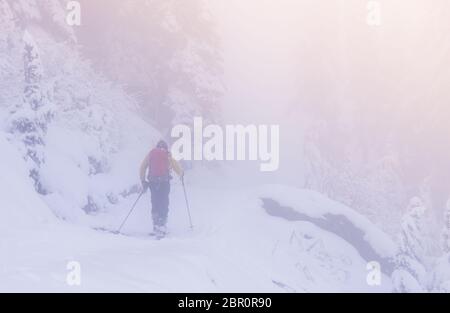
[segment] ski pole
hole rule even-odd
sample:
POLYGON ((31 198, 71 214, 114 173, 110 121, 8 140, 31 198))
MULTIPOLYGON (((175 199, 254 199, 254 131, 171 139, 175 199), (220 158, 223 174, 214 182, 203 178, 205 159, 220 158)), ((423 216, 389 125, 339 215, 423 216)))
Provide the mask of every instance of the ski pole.
POLYGON ((184 177, 181 178, 184 194, 188 215, 189 216, 190 228, 192 229, 194 228, 192 222, 190 210, 190 208, 187 195, 184 181, 184 177))
POLYGON ((127 221, 131 214, 135 208, 137 204, 145 192, 146 192, 147 188, 145 187, 138 197, 134 204, 133 205, 130 211, 123 222, 119 228, 116 233, 120 233, 121 231, 121 230, 127 221))

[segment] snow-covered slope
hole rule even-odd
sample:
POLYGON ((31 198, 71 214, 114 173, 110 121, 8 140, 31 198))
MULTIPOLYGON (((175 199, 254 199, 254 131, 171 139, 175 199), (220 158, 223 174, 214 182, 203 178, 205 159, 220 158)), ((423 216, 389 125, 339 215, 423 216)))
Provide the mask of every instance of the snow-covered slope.
MULTIPOLYGON (((94 215, 78 214, 85 217, 64 222, 50 213, 55 210, 55 203, 37 195, 20 156, 2 134, 0 141, 3 160, 0 164, 2 197, 0 230, 2 263, 0 274, 0 291, 124 291, 171 292, 180 291, 193 292, 248 291, 269 292, 356 291, 373 292, 390 290, 389 278, 383 276, 382 286, 371 287, 366 283, 367 263, 352 245, 333 233, 324 230, 309 222, 284 220, 268 215, 263 208, 259 196, 272 187, 255 188, 247 187, 238 189, 208 185, 205 181, 187 178, 195 229, 190 231, 180 183, 174 182, 171 199, 170 236, 164 240, 156 241, 146 236, 151 227, 149 194, 144 196, 123 231, 125 235, 116 235, 91 230, 92 225, 116 229, 128 211, 137 194, 125 195, 119 201, 94 215), (71 260, 81 264, 81 286, 70 286, 65 282, 69 271, 66 267, 71 260)), ((340 205, 309 191, 301 191, 299 197, 306 203, 313 198, 318 207, 327 207, 331 210, 343 209, 340 205)), ((76 189, 77 182, 66 183, 67 189, 58 194, 62 205, 76 207, 76 197, 70 198, 66 192, 76 189)), ((136 168, 133 157, 124 153, 118 163, 127 164, 130 173, 136 168)), ((56 179, 71 161, 64 159, 71 151, 54 153, 64 161, 59 173, 50 175, 56 179)), ((105 181, 122 174, 119 166, 105 181)), ((278 187, 278 193, 289 188, 278 187)), ((67 176, 72 177, 70 169, 67 176)))
POLYGON ((106 139, 93 136, 76 126, 68 127, 63 122, 53 123, 49 128, 46 145, 46 161, 42 169, 42 180, 50 194, 43 198, 58 217, 75 222, 86 217, 85 213, 96 214, 107 209, 112 205, 117 204, 127 195, 138 192, 138 187, 136 179, 139 165, 145 155, 149 150, 151 144, 160 139, 159 133, 131 112, 117 108, 114 117, 113 136, 106 139), (105 152, 101 144, 103 142, 109 143, 111 151, 105 152))
POLYGON ((381 263, 381 269, 386 273, 390 275, 394 268, 393 259, 396 252, 396 246, 389 236, 376 227, 366 218, 360 214, 342 204, 337 203, 316 192, 291 188, 284 186, 271 185, 269 186, 264 186, 260 192, 264 207, 269 214, 287 219, 293 221, 305 221, 310 222, 322 229, 332 233, 344 239, 355 247, 363 258, 368 262, 375 261, 381 263))

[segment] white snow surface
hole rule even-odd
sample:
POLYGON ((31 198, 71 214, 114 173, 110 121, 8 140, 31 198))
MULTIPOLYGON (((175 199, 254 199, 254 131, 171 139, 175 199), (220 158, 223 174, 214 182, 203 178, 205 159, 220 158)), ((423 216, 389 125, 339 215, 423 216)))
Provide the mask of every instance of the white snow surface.
POLYGON ((281 186, 249 186, 229 187, 225 181, 223 185, 208 183, 203 177, 215 178, 220 181, 220 176, 213 171, 198 169, 187 174, 187 188, 195 227, 190 231, 182 187, 175 178, 172 185, 168 238, 158 241, 146 236, 152 227, 150 212, 150 197, 148 193, 140 201, 120 235, 96 231, 91 227, 103 227, 114 230, 118 227, 137 197, 136 193, 118 197, 114 204, 107 201, 100 211, 92 215, 85 214, 80 208, 86 194, 96 195, 100 203, 108 192, 115 193, 136 182, 139 163, 147 150, 139 147, 144 141, 152 142, 158 135, 148 127, 147 137, 133 139, 132 135, 121 141, 120 150, 113 159, 109 173, 90 177, 83 168, 86 157, 83 152, 89 149, 89 141, 78 132, 60 129, 48 132, 47 164, 52 164, 44 171, 53 193, 44 197, 37 194, 27 173, 25 163, 5 134, 0 132, 1 159, 0 166, 0 187, 2 199, 0 210, 0 251, 2 258, 0 269, 0 292, 265 292, 378 292, 391 290, 390 278, 383 276, 381 286, 369 286, 366 282, 367 264, 352 246, 342 239, 307 222, 291 222, 269 216, 261 206, 259 196, 262 192, 270 197, 270 190, 296 207, 304 202, 316 204, 308 214, 321 214, 320 208, 343 211, 341 205, 310 191, 296 190, 281 186), (66 282, 70 270, 66 267, 71 261, 80 262, 81 285, 72 287, 66 282))

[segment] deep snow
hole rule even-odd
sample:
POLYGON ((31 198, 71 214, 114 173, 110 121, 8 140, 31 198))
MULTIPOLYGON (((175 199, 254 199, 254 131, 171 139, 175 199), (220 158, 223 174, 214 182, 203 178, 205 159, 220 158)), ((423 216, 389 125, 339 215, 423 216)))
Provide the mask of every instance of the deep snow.
MULTIPOLYGON (((238 189, 208 184, 197 177, 215 176, 215 172, 187 174, 187 183, 195 229, 190 231, 181 186, 177 180, 173 182, 168 238, 158 241, 145 236, 151 229, 149 194, 145 195, 122 232, 128 236, 93 231, 90 227, 99 226, 116 229, 138 194, 133 194, 95 215, 86 215, 79 210, 75 218, 58 219, 51 213, 56 211, 58 197, 64 206, 66 201, 56 193, 44 199, 36 194, 26 172, 23 160, 2 133, 0 140, 2 154, 0 187, 2 191, 1 222, 1 250, 0 291, 64 291, 73 292, 90 291, 94 292, 113 291, 138 292, 303 292, 360 291, 367 292, 390 291, 390 279, 384 276, 380 287, 371 287, 366 283, 367 263, 350 244, 342 239, 307 222, 291 222, 268 215, 262 207, 260 196, 262 191, 274 188, 242 186, 238 189), (71 260, 81 264, 81 286, 70 286, 65 282, 69 271, 66 267, 71 260)), ((310 191, 298 191, 304 204, 313 198, 315 204, 337 210, 343 207, 310 191)), ((67 207, 58 212, 64 213, 67 207)))

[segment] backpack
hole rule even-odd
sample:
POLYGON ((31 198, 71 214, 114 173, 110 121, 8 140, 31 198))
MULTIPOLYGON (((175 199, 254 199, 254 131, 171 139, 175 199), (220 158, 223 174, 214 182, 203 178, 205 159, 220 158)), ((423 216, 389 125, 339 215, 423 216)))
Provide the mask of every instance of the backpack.
POLYGON ((169 161, 170 154, 166 149, 155 148, 150 152, 149 157, 149 176, 150 180, 153 178, 162 178, 169 177, 170 162, 169 161))

